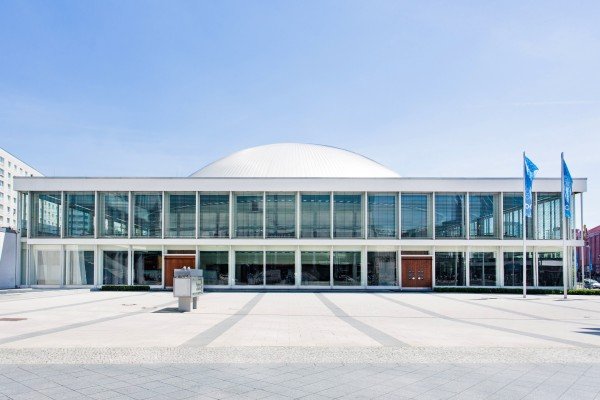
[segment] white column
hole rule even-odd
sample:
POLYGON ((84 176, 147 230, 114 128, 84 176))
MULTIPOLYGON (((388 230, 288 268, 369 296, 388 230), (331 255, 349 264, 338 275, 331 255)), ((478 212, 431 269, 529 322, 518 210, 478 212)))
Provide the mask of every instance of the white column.
POLYGON ((361 286, 366 287, 368 283, 367 274, 368 267, 367 265, 368 261, 367 254, 368 250, 368 246, 364 245, 366 246, 362 246, 361 251, 361 286))

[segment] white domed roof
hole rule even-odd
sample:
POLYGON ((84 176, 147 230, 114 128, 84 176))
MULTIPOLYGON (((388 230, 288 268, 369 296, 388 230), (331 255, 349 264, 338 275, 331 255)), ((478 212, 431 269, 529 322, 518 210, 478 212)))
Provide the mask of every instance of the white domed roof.
POLYGON ((280 143, 254 147, 237 152, 212 163, 192 174, 191 177, 246 178, 252 177, 267 178, 300 178, 304 177, 345 178, 389 178, 400 177, 397 173, 370 159, 359 154, 329 146, 309 144, 289 143, 280 143))

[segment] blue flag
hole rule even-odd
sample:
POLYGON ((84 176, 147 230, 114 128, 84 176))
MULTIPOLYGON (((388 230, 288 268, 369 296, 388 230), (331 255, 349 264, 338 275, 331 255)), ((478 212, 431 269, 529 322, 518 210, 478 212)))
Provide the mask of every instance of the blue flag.
POLYGON ((525 156, 524 159, 524 169, 525 191, 525 217, 532 217, 532 187, 536 172, 538 168, 530 159, 525 156))
POLYGON ((563 195, 565 218, 571 218, 572 216, 571 208, 571 204, 572 190, 573 180, 564 159, 562 160, 563 176, 563 195))

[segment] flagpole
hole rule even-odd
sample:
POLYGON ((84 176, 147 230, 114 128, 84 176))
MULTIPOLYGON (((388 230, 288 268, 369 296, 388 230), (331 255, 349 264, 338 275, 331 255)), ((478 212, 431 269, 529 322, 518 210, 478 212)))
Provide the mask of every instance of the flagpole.
POLYGON ((567 261, 566 228, 566 223, 565 202, 564 161, 564 152, 561 152, 561 205, 562 210, 561 214, 562 228, 562 247, 563 245, 562 253, 563 275, 563 298, 567 300, 567 261))
POLYGON ((526 284, 526 272, 527 264, 526 241, 526 180, 525 151, 523 151, 523 211, 522 215, 523 251, 522 271, 523 287, 523 298, 526 298, 527 293, 526 284))

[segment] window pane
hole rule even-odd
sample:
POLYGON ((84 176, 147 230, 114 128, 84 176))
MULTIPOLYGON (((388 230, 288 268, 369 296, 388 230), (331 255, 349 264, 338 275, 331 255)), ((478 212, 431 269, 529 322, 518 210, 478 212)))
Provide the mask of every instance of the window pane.
MULTIPOLYGON (((27 222, 29 217, 28 213, 29 207, 28 197, 28 193, 20 193, 19 202, 20 225, 21 237, 27 237, 28 227, 27 222)), ((0 203, 2 200, 0 197, 0 203)))
POLYGON ((561 239, 561 197, 560 193, 537 193, 536 199, 537 232, 537 239, 561 239))
POLYGON ((66 205, 66 235, 69 237, 94 237, 95 194, 90 192, 90 193, 65 193, 66 205))
POLYGON ((235 200, 236 210, 235 215, 236 237, 263 237, 263 195, 253 195, 235 194, 235 200))
MULTIPOLYGON (((504 252, 504 286, 523 286, 523 252, 504 252)), ((533 252, 527 252, 527 268, 526 275, 527 286, 533 286, 533 252)))
POLYGON ((133 269, 134 276, 133 283, 137 285, 160 285, 162 282, 162 251, 134 251, 134 271, 133 269))
POLYGON ((336 286, 359 286, 361 283, 361 252, 333 252, 333 284, 336 286))
POLYGON ((369 238, 396 238, 397 234, 397 210, 396 206, 397 200, 397 196, 393 194, 368 194, 368 216, 369 230, 368 232, 369 238))
POLYGON ((78 248, 78 246, 73 246, 72 248, 69 246, 66 251, 66 285, 94 285, 94 268, 95 262, 94 255, 94 251, 90 249, 86 250, 78 248))
POLYGON ((292 194, 272 194, 266 196, 266 223, 266 237, 283 238, 294 238, 296 235, 296 196, 292 194))
POLYGON ((285 252, 266 252, 266 285, 288 285, 292 286, 295 285, 295 254, 293 251, 285 252))
POLYGON ((465 286, 465 272, 466 268, 465 263, 465 254, 462 252, 435 252, 435 278, 437 286, 465 286))
POLYGON ((330 286, 330 271, 329 252, 301 252, 301 285, 307 285, 330 286))
POLYGON ((398 285, 396 252, 368 252, 367 257, 368 262, 367 269, 367 284, 370 286, 394 286, 398 285))
POLYGON ((563 286, 563 274, 562 270, 563 262, 561 252, 540 252, 538 255, 538 286, 563 286))
POLYGON ((497 238, 497 219, 498 195, 490 193, 469 193, 470 235, 471 238, 497 238))
POLYGON ((236 268, 235 277, 235 285, 263 285, 264 278, 263 269, 263 251, 237 251, 235 254, 235 264, 236 268))
POLYGON ((126 285, 128 282, 128 251, 103 251, 103 284, 108 285, 126 285))
POLYGON ((32 193, 32 237, 60 237, 61 232, 61 219, 62 209, 61 192, 53 192, 51 193, 32 193))
POLYGON ((465 238, 464 219, 464 194, 436 194, 435 199, 435 232, 436 238, 465 238))
POLYGON ((494 252, 472 252, 470 255, 469 265, 470 275, 470 286, 496 286, 496 258, 494 252))
MULTIPOLYGON (((505 193, 503 197, 504 239, 522 239, 523 196, 523 193, 505 193)), ((533 217, 527 217, 527 239, 533 239, 533 217)))
POLYGON ((159 193, 145 193, 147 194, 136 193, 134 196, 134 237, 162 237, 162 225, 161 221, 162 209, 162 195, 159 193))
POLYGON ((229 194, 200 194, 200 204, 199 233, 199 237, 204 238, 225 238, 229 237, 229 194))
POLYGON ((431 194, 401 194, 401 212, 402 238, 432 238, 432 229, 431 194))
POLYGON ((186 194, 175 194, 171 193, 166 195, 166 215, 167 237, 183 237, 187 238, 191 237, 195 237, 196 205, 196 195, 188 193, 186 194))
POLYGON ((62 271, 61 258, 61 246, 33 246, 33 255, 35 275, 35 285, 62 285, 62 280, 61 275, 62 271))
POLYGON ((111 193, 99 193, 99 206, 100 236, 105 237, 128 237, 129 197, 127 192, 113 192, 111 193))
POLYGON ((330 194, 301 194, 301 238, 330 238, 331 233, 330 194))
POLYGON ((362 195, 358 194, 334 194, 334 237, 339 238, 358 238, 363 237, 362 224, 363 224, 362 201, 362 195))
POLYGON ((204 281, 205 285, 228 285, 228 251, 201 251, 199 254, 199 269, 203 270, 204 281))

